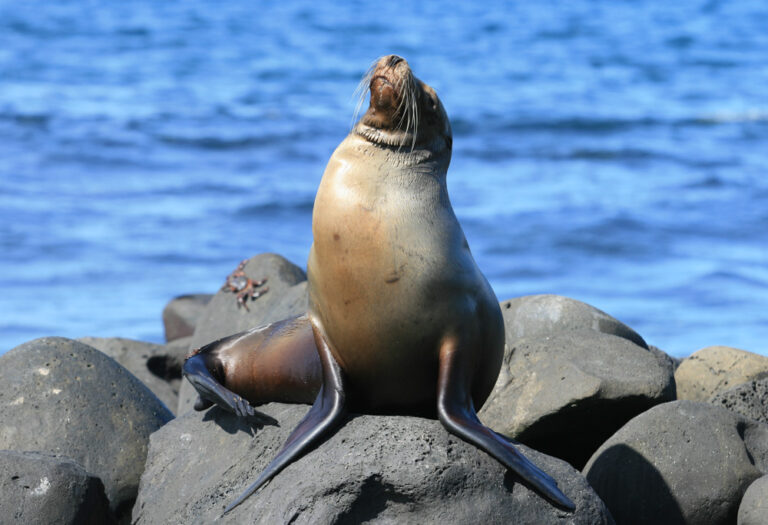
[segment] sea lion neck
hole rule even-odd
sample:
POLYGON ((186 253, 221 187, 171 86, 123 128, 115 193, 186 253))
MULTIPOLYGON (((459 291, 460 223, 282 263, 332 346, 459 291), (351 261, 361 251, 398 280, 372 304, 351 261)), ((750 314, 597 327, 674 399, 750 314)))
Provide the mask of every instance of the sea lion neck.
POLYGON ((444 178, 450 163, 452 152, 440 138, 428 144, 419 144, 413 149, 410 141, 386 132, 358 123, 344 142, 341 143, 334 154, 344 157, 348 155, 367 157, 372 165, 377 165, 411 169, 419 165, 419 170, 412 173, 439 173, 444 178))

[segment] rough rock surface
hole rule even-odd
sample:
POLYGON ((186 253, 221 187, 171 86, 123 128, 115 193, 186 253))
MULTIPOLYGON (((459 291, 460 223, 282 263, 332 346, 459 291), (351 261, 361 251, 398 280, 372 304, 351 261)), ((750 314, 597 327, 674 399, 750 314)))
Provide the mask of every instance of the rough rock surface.
POLYGON ((675 390, 672 366, 657 354, 624 338, 588 329, 575 329, 546 334, 537 331, 535 336, 508 342, 501 371, 493 392, 479 414, 482 421, 495 430, 548 454, 565 460, 580 469, 600 444, 634 416, 657 404, 675 399, 675 390))
POLYGON ((192 340, 192 336, 188 336, 182 338, 176 339, 166 344, 166 351, 169 359, 170 359, 174 366, 178 366, 179 371, 181 370, 185 357, 190 352, 190 345, 192 340))
POLYGON ((664 351, 655 346, 649 344, 648 348, 651 352, 655 353, 660 360, 666 364, 673 372, 676 371, 683 359, 671 356, 664 351))
POLYGON ((768 524, 768 474, 758 479, 751 484, 746 491, 739 507, 737 518, 737 525, 764 525, 768 524))
POLYGON ((212 297, 212 294, 190 294, 177 297, 171 300, 165 307, 162 313, 166 342, 170 342, 185 337, 191 336, 194 332, 197 321, 212 297))
MULTIPOLYGON (((191 344, 191 348, 198 348, 217 339, 252 328, 259 325, 287 318, 299 307, 299 313, 306 311, 307 301, 304 286, 295 286, 307 280, 303 270, 279 255, 264 252, 251 258, 244 268, 246 275, 253 279, 267 279, 268 292, 254 301, 247 301, 249 311, 239 306, 234 293, 220 290, 209 302, 198 319, 191 344)), ((226 276, 222 276, 223 283, 226 276)))
POLYGON ((175 355, 168 353, 168 346, 122 338, 108 338, 84 337, 77 340, 102 352, 111 357, 135 376, 151 390, 171 411, 175 411, 178 404, 178 393, 181 382, 181 364, 175 355))
POLYGON ((649 348, 643 338, 628 326, 600 310, 580 301, 562 296, 545 294, 524 296, 500 302, 505 324, 506 340, 508 344, 522 338, 531 339, 549 336, 556 332, 587 329, 624 338, 644 348, 649 348))
MULTIPOLYGON (((322 444, 286 468, 276 478, 216 523, 500 523, 596 524, 612 522, 603 505, 581 475, 564 462, 525 448, 525 453, 558 480, 565 493, 578 505, 574 514, 556 508, 516 481, 516 477, 486 454, 448 434, 437 421, 402 416, 355 416, 322 444)), ((149 455, 133 517, 135 525, 175 523, 210 523, 257 477, 310 407, 300 405, 265 404, 259 409, 280 423, 250 426, 216 407, 203 414, 191 412, 181 416, 152 435, 149 455)))
POLYGON ((109 503, 104 493, 104 487, 100 479, 86 472, 84 468, 72 459, 33 452, 21 452, 2 450, 0 454, 0 522, 7 525, 15 524, 22 525, 32 524, 39 525, 98 525, 114 523, 114 518, 109 509, 109 503))
POLYGON ((712 346, 700 350, 683 360, 675 373, 678 398, 704 402, 714 395, 749 381, 768 377, 768 357, 746 351, 724 346, 712 346))
MULTIPOLYGON (((306 276, 301 269, 280 256, 267 253, 257 255, 251 258, 244 269, 247 276, 253 279, 267 278, 268 292, 254 301, 248 301, 249 312, 238 306, 235 293, 220 290, 211 300, 200 317, 194 334, 190 343, 190 349, 198 348, 223 337, 304 313, 307 309, 307 301, 306 276)), ((188 381, 184 381, 180 389, 177 414, 183 414, 191 409, 198 395, 188 381)))
POLYGON ((132 506, 144 466, 150 434, 172 419, 172 415, 150 390, 118 363, 104 354, 80 342, 56 337, 36 339, 16 347, 0 357, 0 449, 38 451, 68 456, 102 480, 112 510, 119 516, 132 506))
POLYGON ((740 501, 748 486, 768 470, 768 425, 745 418, 728 410, 705 403, 686 401, 676 401, 655 407, 633 419, 602 445, 589 461, 584 470, 588 480, 609 508, 618 523, 637 523, 705 525, 729 524, 735 522, 740 501))
POLYGON ((768 424, 768 378, 760 380, 755 380, 745 383, 726 391, 716 394, 708 401, 713 404, 727 408, 733 411, 750 418, 768 424))

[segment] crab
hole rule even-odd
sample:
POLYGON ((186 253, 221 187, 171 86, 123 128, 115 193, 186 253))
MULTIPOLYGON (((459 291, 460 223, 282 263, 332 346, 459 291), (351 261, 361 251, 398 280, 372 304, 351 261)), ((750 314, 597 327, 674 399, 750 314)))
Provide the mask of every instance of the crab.
POLYGON ((247 259, 242 261, 234 271, 227 276, 225 284, 221 288, 222 291, 229 291, 237 294, 237 298, 238 308, 244 307, 246 311, 250 311, 247 304, 249 296, 252 301, 269 291, 268 287, 257 290, 255 289, 266 283, 267 279, 255 280, 248 277, 245 273, 244 268, 248 261, 247 259))

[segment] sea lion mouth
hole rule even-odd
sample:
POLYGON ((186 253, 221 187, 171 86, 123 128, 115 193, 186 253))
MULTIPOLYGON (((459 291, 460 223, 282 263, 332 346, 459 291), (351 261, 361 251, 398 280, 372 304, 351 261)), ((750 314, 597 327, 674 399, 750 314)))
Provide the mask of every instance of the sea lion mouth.
POLYGON ((387 84, 392 85, 392 83, 386 76, 382 75, 375 75, 371 80, 371 85, 373 85, 373 82, 377 80, 381 80, 387 84))

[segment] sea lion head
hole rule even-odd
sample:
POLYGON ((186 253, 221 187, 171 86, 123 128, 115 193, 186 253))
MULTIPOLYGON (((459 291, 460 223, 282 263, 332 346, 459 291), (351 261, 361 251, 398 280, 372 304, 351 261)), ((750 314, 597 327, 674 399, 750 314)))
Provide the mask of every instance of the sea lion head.
POLYGON ((434 89, 414 76, 407 61, 396 55, 388 55, 377 60, 360 83, 363 98, 366 91, 370 91, 370 106, 353 130, 375 144, 399 147, 408 147, 412 150, 418 147, 425 148, 434 152, 452 149, 452 134, 449 121, 443 106, 434 89))

